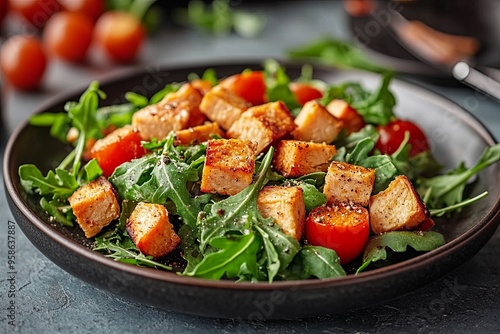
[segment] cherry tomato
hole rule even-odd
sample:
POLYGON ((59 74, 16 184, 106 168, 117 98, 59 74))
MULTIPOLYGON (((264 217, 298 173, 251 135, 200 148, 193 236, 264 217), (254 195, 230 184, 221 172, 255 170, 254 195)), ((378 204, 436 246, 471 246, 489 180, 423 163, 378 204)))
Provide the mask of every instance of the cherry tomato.
POLYGON ((265 103, 266 99, 266 87, 264 79, 264 73, 261 71, 252 71, 250 72, 245 72, 233 75, 225 79, 220 82, 221 85, 228 88, 235 94, 241 97, 253 105, 257 105, 265 103))
POLYGON ((409 132, 409 139, 408 143, 411 145, 411 149, 409 153, 410 156, 414 156, 422 152, 429 150, 429 144, 426 136, 420 128, 414 122, 397 119, 383 126, 378 126, 377 129, 380 135, 375 147, 377 149, 383 154, 387 154, 389 155, 395 152, 403 142, 406 132, 409 132))
POLYGON ((95 22, 98 18, 105 10, 106 6, 104 0, 58 0, 61 5, 65 11, 84 14, 90 18, 95 22))
POLYGON ((416 227, 415 230, 420 231, 427 231, 434 227, 435 225, 435 223, 431 217, 427 218, 416 227))
POLYGON ((24 35, 18 35, 10 38, 3 44, 0 53, 0 67, 5 79, 16 88, 23 90, 30 90, 39 86, 46 68, 47 62, 47 58, 41 43, 35 37, 24 35))
POLYGON ((61 7, 57 0, 10 0, 9 3, 12 10, 17 13, 33 26, 39 29, 43 28, 46 22, 52 15, 61 10, 61 7))
POLYGON ((43 42, 46 47, 48 52, 60 58, 68 61, 77 62, 82 61, 86 55, 92 40, 93 24, 92 20, 84 14, 68 12, 60 12, 53 15, 47 22, 43 32, 43 42))
POLYGON ((97 161, 103 171, 104 176, 109 177, 118 166, 133 159, 143 156, 146 152, 141 144, 142 140, 139 133, 129 125, 112 132, 105 137, 96 141, 90 152, 92 157, 96 158, 97 161))
POLYGON ((306 238, 309 244, 325 247, 334 250, 340 258, 340 263, 343 264, 350 262, 362 253, 370 235, 369 215, 367 209, 359 205, 339 203, 340 204, 331 204, 317 207, 311 210, 306 220, 305 233, 306 238))
POLYGON ((294 95, 297 101, 300 105, 304 105, 306 102, 317 99, 321 98, 323 95, 321 91, 310 85, 305 83, 297 82, 291 82, 290 85, 290 89, 294 95))
POLYGON ((136 58, 141 48, 146 37, 146 29, 140 20, 131 14, 126 12, 114 11, 109 11, 102 14, 97 21, 94 30, 94 35, 98 46, 109 56, 112 61, 123 63, 131 62, 136 58))

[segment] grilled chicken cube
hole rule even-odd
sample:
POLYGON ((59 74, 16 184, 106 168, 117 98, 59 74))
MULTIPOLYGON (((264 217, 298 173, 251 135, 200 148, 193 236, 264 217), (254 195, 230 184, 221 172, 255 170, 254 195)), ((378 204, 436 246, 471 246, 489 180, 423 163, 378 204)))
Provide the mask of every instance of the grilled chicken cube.
POLYGON ((366 207, 369 203, 375 180, 375 169, 371 169, 338 161, 333 161, 329 167, 325 179, 325 183, 323 191, 327 198, 327 201, 331 203, 339 202, 354 203, 366 207))
POLYGON ((109 181, 105 177, 101 177, 84 185, 77 189, 68 199, 70 205, 78 223, 85 234, 87 238, 95 237, 102 229, 120 216, 120 206, 114 189, 109 181))
POLYGON ((142 139, 149 141, 154 138, 160 140, 166 137, 171 131, 175 131, 202 124, 207 118, 199 111, 199 106, 203 96, 198 89, 194 88, 191 84, 185 84, 176 92, 168 93, 158 104, 149 105, 133 114, 132 121, 132 125, 139 130, 142 139))
POLYGON ((341 121, 329 113, 320 103, 313 99, 305 104, 295 119, 295 123, 297 127, 292 133, 293 138, 297 140, 318 142, 319 143, 332 143, 336 138, 342 129, 343 125, 341 121))
POLYGON ((161 257, 171 252, 180 244, 181 240, 175 231, 169 220, 167 208, 160 204, 156 204, 139 202, 127 220, 126 229, 137 248, 145 255, 157 258, 161 257))
POLYGON ((211 82, 207 80, 201 79, 195 79, 190 82, 193 87, 199 90, 202 95, 206 95, 213 87, 211 82))
POLYGON ((194 145, 210 140, 212 135, 216 135, 224 138, 224 134, 217 123, 207 123, 205 124, 181 130, 175 132, 176 140, 176 145, 194 145))
POLYGON ((223 195, 235 195, 251 184, 255 167, 256 149, 256 144, 250 141, 234 139, 217 139, 213 140, 209 140, 207 144, 206 155, 200 188, 202 192, 211 193, 217 193, 223 195))
POLYGON ((189 120, 188 103, 184 101, 164 104, 160 103, 148 106, 134 113, 132 120, 132 125, 139 130, 140 133, 143 140, 149 141, 154 138, 160 140, 164 139, 170 132, 186 128, 189 120))
POLYGON ((173 92, 166 95, 162 101, 162 102, 166 103, 187 102, 188 104, 187 108, 189 113, 189 117, 188 122, 186 127, 191 127, 203 124, 207 119, 205 115, 200 111, 200 106, 203 96, 202 92, 197 85, 190 83, 184 83, 177 92, 173 92))
POLYGON ((345 101, 341 99, 333 99, 326 107, 328 112, 343 122, 344 128, 347 134, 361 130, 365 125, 365 123, 361 115, 352 107, 345 101))
POLYGON ((283 102, 278 101, 252 107, 245 111, 241 116, 231 127, 227 132, 228 137, 232 138, 236 138, 244 140, 251 140, 257 142, 257 154, 263 151, 268 147, 294 130, 296 126, 293 120, 293 116, 283 102))
POLYGON ((298 177, 315 172, 327 172, 331 160, 336 153, 336 149, 334 145, 330 145, 318 143, 293 140, 283 140, 278 143, 275 153, 273 164, 276 170, 286 177, 298 177))
POLYGON ((299 187, 265 186, 259 193, 257 201, 258 210, 264 218, 273 218, 275 223, 280 226, 283 232, 297 240, 301 239, 304 230, 306 215, 306 209, 302 189, 299 187))
POLYGON ((406 230, 416 228, 429 217, 429 211, 422 200, 409 179, 405 175, 400 175, 393 180, 386 189, 371 197, 369 208, 371 227, 374 233, 379 234, 386 232, 397 230, 406 230))
POLYGON ((222 129, 227 130, 231 127, 236 120, 239 119, 243 112, 247 110, 250 106, 250 105, 247 101, 233 93, 228 89, 221 86, 216 86, 207 93, 203 98, 200 105, 200 109, 210 120, 219 124, 222 129))

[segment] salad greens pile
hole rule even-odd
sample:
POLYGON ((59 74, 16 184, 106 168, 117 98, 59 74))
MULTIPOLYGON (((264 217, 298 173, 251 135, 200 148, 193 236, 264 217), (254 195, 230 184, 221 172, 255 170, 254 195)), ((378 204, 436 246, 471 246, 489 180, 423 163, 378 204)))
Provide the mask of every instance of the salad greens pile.
MULTIPOLYGON (((199 185, 205 159, 206 143, 189 146, 174 145, 176 137, 172 134, 163 140, 143 143, 150 154, 120 165, 109 179, 122 200, 122 212, 119 220, 95 239, 94 249, 118 261, 149 267, 174 270, 163 262, 141 254, 125 230, 125 224, 136 204, 141 201, 165 205, 182 241, 179 251, 185 262, 180 274, 211 279, 229 278, 239 281, 268 281, 316 278, 323 279, 361 272, 374 264, 383 265, 392 253, 405 252, 409 248, 419 252, 432 250, 444 244, 444 237, 437 232, 397 231, 371 237, 365 249, 362 259, 356 260, 357 270, 346 270, 333 250, 317 246, 305 245, 283 233, 271 218, 263 218, 256 206, 258 193, 266 185, 295 185, 302 188, 307 211, 327 202, 322 190, 325 180, 325 173, 314 173, 297 178, 286 178, 274 171, 272 166, 273 148, 257 157, 253 183, 238 194, 229 196, 202 193, 199 185)), ((342 98, 355 107, 369 124, 358 132, 347 135, 343 132, 334 143, 337 148, 336 160, 376 169, 375 192, 383 190, 398 175, 405 174, 413 181, 433 216, 449 215, 482 198, 486 193, 464 200, 464 193, 471 178, 484 168, 500 160, 500 145, 488 147, 474 167, 466 168, 463 164, 445 174, 437 175, 440 166, 428 151, 409 157, 408 135, 397 151, 391 155, 384 155, 373 151, 378 135, 375 125, 386 124, 395 117, 393 110, 396 102, 389 85, 392 75, 386 74, 377 90, 369 91, 357 82, 348 82, 337 85, 322 83, 325 93, 321 103, 325 104, 335 98, 342 98)), ((30 121, 33 125, 50 126, 51 135, 73 146, 73 150, 59 165, 45 175, 36 166, 29 164, 19 167, 20 182, 28 193, 39 196, 41 206, 53 219, 66 226, 73 226, 74 217, 66 199, 79 187, 100 176, 102 171, 94 159, 82 166, 82 156, 87 140, 101 138, 106 127, 129 125, 132 114, 143 107, 160 101, 167 93, 179 89, 180 83, 171 83, 150 98, 129 92, 125 95, 127 103, 99 108, 98 103, 105 96, 95 81, 82 95, 79 102, 67 102, 66 113, 46 113, 33 116, 30 121), (78 139, 69 143, 67 134, 72 127, 78 131, 78 139)), ((300 108, 289 87, 290 79, 283 68, 273 60, 263 65, 269 101, 281 100, 293 111, 300 108)), ((217 78, 213 70, 207 70, 202 78, 217 83, 217 78)), ((297 80, 311 80, 310 69, 305 68, 304 75, 297 80)))

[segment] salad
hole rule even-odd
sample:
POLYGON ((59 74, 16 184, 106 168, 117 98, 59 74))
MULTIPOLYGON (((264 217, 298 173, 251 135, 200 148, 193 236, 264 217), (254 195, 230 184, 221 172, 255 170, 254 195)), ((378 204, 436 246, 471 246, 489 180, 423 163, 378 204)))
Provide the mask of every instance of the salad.
POLYGON ((500 160, 500 145, 488 147, 473 167, 461 165, 443 174, 440 165, 432 155, 426 135, 414 122, 398 118, 394 111, 397 102, 390 89, 391 73, 382 75, 380 86, 371 92, 356 81, 333 85, 313 78, 311 66, 304 66, 301 77, 291 80, 280 63, 269 59, 260 70, 248 70, 220 79, 210 68, 200 77, 193 74, 185 82, 169 84, 150 97, 131 92, 125 92, 126 103, 107 106, 98 105, 106 95, 94 81, 77 101, 66 102, 65 112, 36 114, 29 121, 35 126, 49 126, 51 135, 70 145, 72 150, 55 168, 44 175, 36 165, 20 165, 19 176, 24 190, 40 199, 40 206, 57 222, 69 228, 80 228, 93 244, 93 249, 117 261, 174 272, 182 275, 212 279, 232 279, 238 281, 267 281, 332 278, 353 274, 390 264, 438 248, 446 242, 442 234, 432 230, 442 217, 448 217, 484 197, 486 193, 467 199, 464 194, 475 174, 500 160))

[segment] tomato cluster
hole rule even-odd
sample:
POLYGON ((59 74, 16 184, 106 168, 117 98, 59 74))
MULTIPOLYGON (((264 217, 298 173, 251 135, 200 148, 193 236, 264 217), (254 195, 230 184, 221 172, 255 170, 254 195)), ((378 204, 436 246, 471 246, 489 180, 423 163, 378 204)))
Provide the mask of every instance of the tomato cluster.
POLYGON ((0 68, 6 81, 16 88, 24 90, 30 90, 38 87, 42 79, 49 60, 53 57, 70 62, 81 62, 85 60, 92 44, 113 62, 124 63, 133 61, 137 56, 147 35, 145 27, 141 20, 132 13, 118 10, 106 10, 106 0, 0 0, 0 23, 6 15, 10 15, 26 24, 36 34, 22 34, 11 37, 3 44, 0 53, 0 68))
MULTIPOLYGON (((262 71, 250 71, 233 75, 223 80, 220 85, 227 88, 253 105, 263 104, 267 101, 266 94, 266 86, 264 74, 262 71)), ((303 105, 310 100, 318 99, 322 97, 322 92, 310 84, 297 82, 292 82, 289 87, 299 105, 303 105)))

